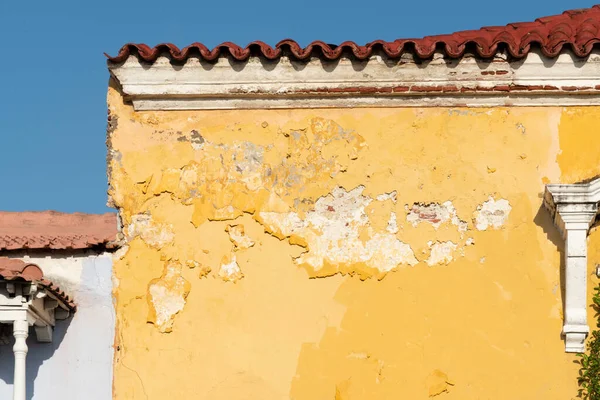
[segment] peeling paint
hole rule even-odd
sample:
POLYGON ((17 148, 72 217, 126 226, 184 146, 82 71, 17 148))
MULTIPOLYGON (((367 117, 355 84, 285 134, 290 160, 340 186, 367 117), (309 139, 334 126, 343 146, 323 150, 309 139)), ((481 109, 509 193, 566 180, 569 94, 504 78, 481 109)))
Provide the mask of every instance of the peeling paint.
POLYGON ((229 235, 230 240, 234 245, 236 250, 241 249, 247 249, 254 246, 255 242, 249 237, 245 233, 244 225, 229 225, 226 227, 226 231, 229 235))
POLYGON ((172 331, 175 315, 182 311, 185 305, 187 297, 190 291, 191 287, 190 283, 181 276, 182 266, 177 262, 172 261, 167 263, 162 277, 151 281, 148 287, 148 295, 150 310, 148 318, 148 322, 152 323, 157 326, 160 332, 167 333, 172 331))
POLYGON ((159 248, 173 241, 174 237, 174 233, 171 225, 167 224, 156 223, 150 215, 145 214, 133 215, 130 222, 126 229, 128 242, 137 236, 140 236, 146 243, 152 247, 159 248))
POLYGON ((447 201, 441 204, 433 203, 423 204, 425 203, 415 203, 409 210, 409 206, 405 206, 407 213, 407 221, 411 223, 414 227, 418 226, 421 222, 429 222, 436 230, 443 224, 449 221, 454 225, 457 226, 460 232, 465 232, 468 228, 468 224, 457 216, 457 213, 455 208, 451 201, 447 201))
POLYGON ((426 261, 429 266, 440 265, 448 265, 453 259, 453 252, 457 249, 457 244, 450 241, 444 242, 429 242, 428 245, 430 252, 429 258, 426 261))
POLYGON ((395 191, 391 191, 393 192, 385 193, 377 195, 376 200, 378 201, 382 201, 391 200, 395 205, 397 201, 397 192, 395 191))
POLYGON ((186 262, 186 266, 191 269, 195 269, 198 273, 198 278, 202 278, 208 275, 211 271, 211 267, 194 260, 187 260, 186 262))
POLYGON ((398 233, 399 229, 397 223, 397 219, 396 214, 395 212, 391 212, 386 229, 389 233, 394 234, 398 233))
POLYGON ((486 230, 490 227, 494 229, 498 229, 502 227, 509 215, 512 208, 506 199, 495 200, 491 196, 488 201, 477 207, 477 211, 474 213, 475 225, 477 229, 481 231, 486 230))
POLYGON ((225 256, 222 260, 218 275, 222 279, 227 282, 234 282, 238 281, 244 277, 244 276, 237 262, 235 254, 230 256, 225 256))
POLYGON ((349 191, 337 186, 329 195, 318 198, 313 208, 302 219, 296 212, 282 213, 261 212, 258 218, 268 231, 280 238, 289 238, 290 243, 299 244, 308 250, 295 259, 297 264, 307 267, 313 276, 329 276, 336 273, 356 273, 363 277, 384 274, 402 265, 414 265, 418 263, 410 246, 400 241, 392 234, 385 232, 373 232, 369 225, 369 218, 364 210, 372 201, 371 197, 363 196, 364 186, 359 186, 349 191))
POLYGON ((120 213, 129 250, 114 261, 118 353, 114 373, 114 399, 122 400, 172 397, 222 399, 321 399, 342 398, 426 398, 436 382, 447 386, 432 390, 441 398, 486 398, 492 392, 499 398, 568 398, 576 393, 577 366, 567 354, 555 328, 561 323, 560 253, 553 240, 556 233, 551 222, 537 215, 544 178, 554 182, 584 177, 598 169, 596 152, 590 147, 600 114, 594 107, 571 109, 536 107, 482 109, 477 114, 465 108, 393 108, 227 111, 136 111, 111 88, 111 113, 119 116, 119 124, 110 134, 111 162, 109 196, 120 213), (489 219, 487 230, 477 230, 477 218, 490 194, 513 207, 497 232, 489 219), (172 321, 172 331, 168 336, 146 322, 164 297, 161 321, 172 321), (176 282, 179 276, 193 287, 183 304, 181 291, 171 291, 165 282, 176 282), (453 387, 443 376, 434 383, 426 380, 435 368, 458 382, 453 387), (167 279, 166 264, 181 262, 173 278, 167 279), (391 318, 390 307, 402 311, 402 318, 391 318), (184 379, 187 369, 195 371, 193 380, 184 379), (519 123, 528 128, 525 135, 514 127, 519 123), (531 385, 513 385, 525 376, 531 385), (231 228, 243 225, 243 235, 231 228), (421 211, 434 217, 419 218, 421 211), (198 133, 193 147, 192 130, 198 133), (578 159, 583 147, 589 152, 578 159))

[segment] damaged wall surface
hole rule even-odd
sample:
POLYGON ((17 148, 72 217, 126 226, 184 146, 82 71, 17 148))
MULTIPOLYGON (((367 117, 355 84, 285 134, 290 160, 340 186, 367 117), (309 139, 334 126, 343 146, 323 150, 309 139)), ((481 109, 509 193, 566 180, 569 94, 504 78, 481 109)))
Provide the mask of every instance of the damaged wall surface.
MULTIPOLYGON (((114 83, 109 90, 109 142, 110 202, 120 212, 127 244, 115 257, 114 272, 117 326, 113 396, 117 399, 163 399, 168 397, 218 399, 423 399, 439 395, 449 399, 490 398, 572 398, 577 392, 577 366, 573 354, 565 354, 560 336, 562 323, 561 254, 564 245, 549 216, 541 207, 541 195, 547 182, 577 182, 600 174, 600 149, 588 145, 598 133, 600 107, 401 108, 203 111, 134 111, 114 83)), ((600 259, 597 232, 590 235, 589 271, 600 259)))

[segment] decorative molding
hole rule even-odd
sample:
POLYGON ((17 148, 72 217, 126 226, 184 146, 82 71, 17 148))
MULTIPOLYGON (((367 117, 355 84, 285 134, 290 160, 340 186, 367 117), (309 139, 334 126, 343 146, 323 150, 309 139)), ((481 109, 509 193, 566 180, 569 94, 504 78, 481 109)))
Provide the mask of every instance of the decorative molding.
POLYGON ((589 57, 581 58, 567 51, 552 59, 532 51, 523 60, 510 60, 503 54, 498 54, 491 61, 468 56, 458 59, 449 59, 438 53, 429 61, 416 61, 408 54, 394 61, 381 55, 373 55, 368 60, 360 61, 344 58, 328 61, 314 57, 309 61, 295 61, 286 57, 273 61, 251 56, 246 62, 222 57, 213 62, 190 56, 184 64, 173 63, 163 55, 152 64, 140 61, 134 54, 122 63, 108 63, 110 73, 120 85, 126 99, 131 100, 136 110, 170 110, 359 107, 496 106, 535 106, 600 105, 600 50, 595 50, 589 57))
POLYGON ((565 303, 563 333, 565 337, 565 348, 567 352, 585 352, 585 340, 589 332, 587 320, 587 237, 589 229, 598 214, 598 204, 600 200, 600 177, 591 182, 584 184, 557 184, 547 185, 544 200, 544 205, 550 212, 565 241, 564 259, 565 263, 565 303))

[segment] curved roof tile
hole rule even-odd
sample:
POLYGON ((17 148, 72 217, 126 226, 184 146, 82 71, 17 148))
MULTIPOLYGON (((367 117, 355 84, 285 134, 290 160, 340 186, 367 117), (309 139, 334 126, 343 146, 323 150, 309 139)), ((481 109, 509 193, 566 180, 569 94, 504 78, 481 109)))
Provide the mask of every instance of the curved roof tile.
POLYGON ((64 304, 69 311, 75 311, 76 307, 73 298, 60 289, 57 285, 44 277, 42 269, 38 265, 20 260, 4 257, 0 257, 0 278, 7 280, 20 280, 35 283, 49 292, 64 304))
POLYGON ((361 60, 368 58, 375 51, 383 51, 389 58, 398 58, 404 53, 412 53, 423 59, 430 58, 437 49, 443 51, 447 57, 461 58, 469 47, 481 58, 490 58, 501 48, 505 48, 512 57, 519 58, 526 56, 533 46, 539 47, 545 56, 556 57, 564 47, 570 48, 577 56, 584 57, 590 54, 594 46, 600 42, 600 4, 587 9, 570 10, 558 15, 539 18, 532 22, 513 23, 498 27, 484 27, 478 30, 461 31, 445 35, 428 36, 420 39, 400 39, 390 42, 380 40, 374 41, 362 46, 350 41, 335 45, 327 44, 321 41, 314 41, 304 48, 292 39, 284 39, 272 47, 261 41, 256 41, 242 47, 230 42, 225 42, 211 49, 200 43, 194 43, 182 49, 170 43, 160 44, 154 47, 143 44, 130 43, 123 46, 115 57, 106 55, 109 61, 115 63, 123 62, 132 54, 136 54, 144 61, 152 63, 162 54, 166 54, 173 60, 181 62, 192 56, 198 56, 210 62, 221 56, 231 55, 235 60, 242 61, 246 60, 252 55, 260 55, 271 60, 277 59, 284 54, 294 59, 305 60, 314 55, 329 60, 339 59, 343 53, 350 54, 355 58, 361 60))

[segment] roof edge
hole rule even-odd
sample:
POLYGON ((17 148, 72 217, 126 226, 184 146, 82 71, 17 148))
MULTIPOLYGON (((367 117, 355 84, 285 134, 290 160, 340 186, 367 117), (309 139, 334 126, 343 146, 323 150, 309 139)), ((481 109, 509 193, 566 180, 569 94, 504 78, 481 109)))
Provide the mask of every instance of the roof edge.
POLYGON ((373 57, 365 61, 346 59, 327 61, 317 59, 298 65, 298 61, 249 62, 243 68, 233 69, 226 58, 212 62, 190 57, 182 66, 174 66, 167 57, 160 57, 150 66, 140 62, 136 56, 130 56, 124 63, 108 65, 110 72, 119 85, 124 98, 132 103, 135 110, 264 109, 383 107, 444 107, 539 106, 573 106, 600 105, 600 48, 592 51, 588 57, 582 58, 570 51, 564 51, 556 58, 549 58, 537 51, 531 51, 521 60, 512 60, 500 53, 492 60, 482 60, 471 56, 449 61, 440 54, 427 61, 419 62, 404 59, 391 62, 380 57, 373 57))
POLYGON ((358 60, 365 60, 380 51, 389 58, 395 59, 409 53, 420 59, 429 59, 439 50, 448 58, 460 58, 470 51, 477 57, 484 59, 493 57, 498 52, 505 52, 512 57, 518 59, 525 57, 533 48, 539 48, 543 55, 550 58, 557 57, 566 47, 580 57, 588 56, 594 47, 600 43, 600 4, 586 9, 569 10, 557 15, 539 18, 532 22, 511 23, 501 27, 484 27, 477 30, 467 30, 444 35, 428 36, 416 39, 398 39, 393 41, 375 40, 362 46, 350 40, 335 46, 321 41, 314 41, 304 47, 294 40, 286 39, 279 42, 273 47, 261 41, 255 41, 243 47, 231 42, 225 42, 210 48, 201 43, 193 43, 181 49, 170 43, 163 43, 153 47, 144 44, 128 43, 121 48, 116 56, 111 56, 105 53, 109 63, 122 63, 132 55, 138 56, 141 62, 154 63, 162 54, 176 62, 183 62, 191 57, 197 57, 206 61, 214 61, 220 58, 230 57, 237 61, 246 61, 252 56, 260 56, 270 60, 275 60, 284 56, 297 61, 307 61, 314 57, 330 60, 334 60, 346 55, 358 60))
POLYGON ((118 246, 118 219, 116 213, 93 214, 81 213, 67 213, 52 211, 2 212, 0 214, 0 251, 39 250, 62 250, 111 249, 118 246))

